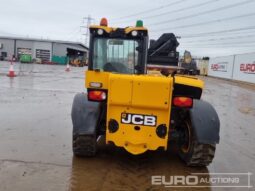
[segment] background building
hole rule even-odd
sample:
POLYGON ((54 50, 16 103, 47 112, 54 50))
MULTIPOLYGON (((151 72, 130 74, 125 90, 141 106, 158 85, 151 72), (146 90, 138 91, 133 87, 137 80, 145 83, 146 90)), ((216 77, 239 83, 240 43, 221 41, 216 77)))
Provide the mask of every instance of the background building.
POLYGON ((88 48, 84 45, 82 43, 76 42, 52 40, 37 39, 27 38, 5 37, 0 37, 0 59, 3 60, 10 59, 13 54, 16 59, 20 60, 21 55, 24 54, 31 55, 32 59, 38 59, 44 62, 54 62, 61 61, 61 59, 68 57, 72 59, 79 58, 86 59, 88 54, 88 48))

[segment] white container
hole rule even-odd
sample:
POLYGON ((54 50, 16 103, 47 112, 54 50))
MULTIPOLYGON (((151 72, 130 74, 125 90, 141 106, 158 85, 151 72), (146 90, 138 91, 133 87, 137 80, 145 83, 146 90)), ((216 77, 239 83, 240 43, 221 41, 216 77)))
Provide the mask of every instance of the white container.
POLYGON ((236 55, 235 57, 233 75, 233 79, 236 80, 253 83, 255 83, 255 53, 252 53, 248 54, 244 54, 236 55))
POLYGON ((227 56, 225 57, 221 57, 211 58, 209 62, 208 71, 208 75, 211 76, 223 78, 230 79, 232 79, 233 75, 233 68, 234 56, 227 56))

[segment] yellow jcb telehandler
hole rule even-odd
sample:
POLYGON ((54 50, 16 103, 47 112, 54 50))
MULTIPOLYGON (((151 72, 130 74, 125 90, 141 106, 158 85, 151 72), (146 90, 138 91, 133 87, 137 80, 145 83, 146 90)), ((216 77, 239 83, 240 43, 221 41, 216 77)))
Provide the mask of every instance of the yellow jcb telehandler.
POLYGON ((190 166, 207 166, 213 161, 216 145, 219 141, 219 132, 220 124, 218 116, 214 108, 207 102, 200 99, 204 85, 204 82, 194 77, 185 76, 174 73, 170 75, 147 75, 148 32, 141 21, 137 21, 136 27, 116 28, 109 27, 107 21, 104 17, 99 25, 94 25, 90 26, 90 33, 89 60, 88 69, 85 73, 85 86, 88 93, 83 93, 77 94, 74 98, 72 109, 73 135, 73 151, 74 155, 79 156, 91 157, 96 155, 97 147, 97 137, 105 135, 106 144, 113 143, 115 146, 124 148, 128 152, 135 155, 141 154, 149 150, 156 150, 160 148, 167 150, 170 141, 175 141, 178 146, 178 152, 181 158, 190 166))

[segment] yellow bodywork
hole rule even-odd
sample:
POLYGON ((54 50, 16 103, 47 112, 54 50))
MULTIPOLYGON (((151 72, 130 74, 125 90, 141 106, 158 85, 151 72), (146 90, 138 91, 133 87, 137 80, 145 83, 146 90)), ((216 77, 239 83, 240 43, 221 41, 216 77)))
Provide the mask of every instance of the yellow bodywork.
MULTIPOLYGON (((85 72, 86 79, 85 83, 87 89, 101 89, 108 93, 107 94, 106 135, 106 143, 112 142, 117 146, 125 148, 129 152, 133 154, 141 154, 148 150, 155 150, 160 147, 166 150, 167 148, 169 136, 170 122, 174 84, 181 84, 194 87, 203 88, 203 82, 196 78, 191 78, 183 76, 170 77, 162 76, 159 72, 142 75, 128 74, 120 74, 101 71, 97 69, 93 71, 91 70, 85 72), (100 82, 101 86, 93 87, 93 84, 99 84, 100 82), (161 127, 163 127, 163 131, 158 131, 161 127), (110 128, 114 126, 113 130, 110 128)), ((101 29, 108 34, 118 30, 116 28, 104 26, 92 25, 89 29, 101 29)), ((147 29, 143 27, 129 27, 122 29, 127 35, 133 31, 147 31, 147 29)))
POLYGON ((201 80, 199 78, 185 75, 175 75, 175 83, 177 84, 181 84, 185 85, 199 88, 203 89, 204 87, 204 82, 201 80))
POLYGON ((167 134, 169 129, 169 125, 171 108, 171 102, 173 86, 173 79, 161 76, 133 75, 117 74, 105 72, 87 71, 86 74, 86 88, 93 88, 89 86, 90 82, 99 82, 103 84, 102 89, 108 89, 107 106, 107 119, 106 142, 113 142, 116 146, 123 147, 129 152, 133 154, 140 154, 148 150, 155 150, 161 147, 167 150, 168 134, 163 138, 158 137, 156 133, 156 128, 163 123, 167 128, 167 134), (128 124, 121 123, 121 117, 122 117, 128 114, 136 114, 146 116, 156 116, 156 125, 152 126, 128 124), (114 133, 110 133, 108 129, 108 123, 111 119, 115 119, 119 125, 119 129, 114 133), (135 129, 136 125, 140 127, 140 131, 135 129))
MULTIPOLYGON (((101 89, 108 90, 107 105, 106 143, 113 142, 116 146, 123 147, 129 152, 133 154, 141 154, 148 150, 155 150, 160 147, 167 149, 169 125, 170 124, 171 104, 173 88, 173 77, 167 77, 159 75, 158 76, 144 75, 138 75, 116 74, 107 72, 93 71, 86 71, 86 88, 90 88, 90 82, 98 82, 102 84, 101 89), (147 116, 156 116, 156 126, 151 126, 128 124, 121 123, 121 118, 129 114, 135 114, 147 116), (163 139, 156 135, 156 128, 163 123, 167 128, 167 134, 163 139), (108 127, 108 122, 112 119, 117 121, 119 125, 118 131, 110 134, 108 127), (135 129, 136 125, 140 127, 140 131, 135 129)), ((202 89, 204 85, 203 81, 196 78, 185 76, 174 76, 175 83, 197 87, 202 89)))
MULTIPOLYGON (((169 136, 170 122, 174 84, 181 84, 194 87, 203 88, 203 83, 200 79, 190 78, 183 76, 170 77, 162 76, 159 71, 148 72, 149 74, 140 75, 130 74, 120 74, 109 72, 100 71, 98 68, 94 70, 90 70, 85 72, 86 79, 85 83, 87 89, 103 89, 107 94, 106 135, 106 143, 112 142, 117 146, 125 148, 129 152, 133 154, 141 154, 148 150, 156 150, 160 147, 166 150, 167 148, 169 136), (92 87, 95 83, 97 86, 92 87)), ((144 37, 147 37, 147 29, 144 27, 135 27, 117 28, 105 26, 92 25, 89 29, 93 32, 97 32, 101 29, 106 33, 112 33, 117 32, 119 28, 122 33, 129 34, 133 31, 143 31, 144 37)), ((123 35, 132 37, 132 35, 123 35)))

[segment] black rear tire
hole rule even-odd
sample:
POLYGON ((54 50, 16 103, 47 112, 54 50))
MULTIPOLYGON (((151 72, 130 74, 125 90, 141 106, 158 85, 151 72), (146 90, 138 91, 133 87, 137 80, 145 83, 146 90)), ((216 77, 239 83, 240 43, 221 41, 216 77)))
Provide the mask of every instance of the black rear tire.
POLYGON ((71 114, 73 125, 73 137, 72 141, 73 153, 76 156, 81 156, 88 157, 95 156, 97 148, 97 140, 98 134, 97 136, 98 129, 97 131, 98 118, 100 110, 100 108, 99 103, 93 102, 89 102, 87 99, 87 95, 82 93, 80 93, 75 95, 73 102, 71 114))
POLYGON ((90 135, 78 135, 80 136, 73 137, 73 152, 75 156, 82 157, 91 157, 95 156, 97 149, 97 145, 96 136, 90 135))
POLYGON ((185 142, 181 141, 179 142, 178 147, 178 152, 180 157, 187 165, 188 166, 208 166, 212 161, 214 157, 216 146, 215 144, 205 144, 199 143, 197 142, 193 133, 191 124, 190 120, 186 120, 184 124, 182 125, 181 130, 185 134, 184 136, 186 140, 185 142))

